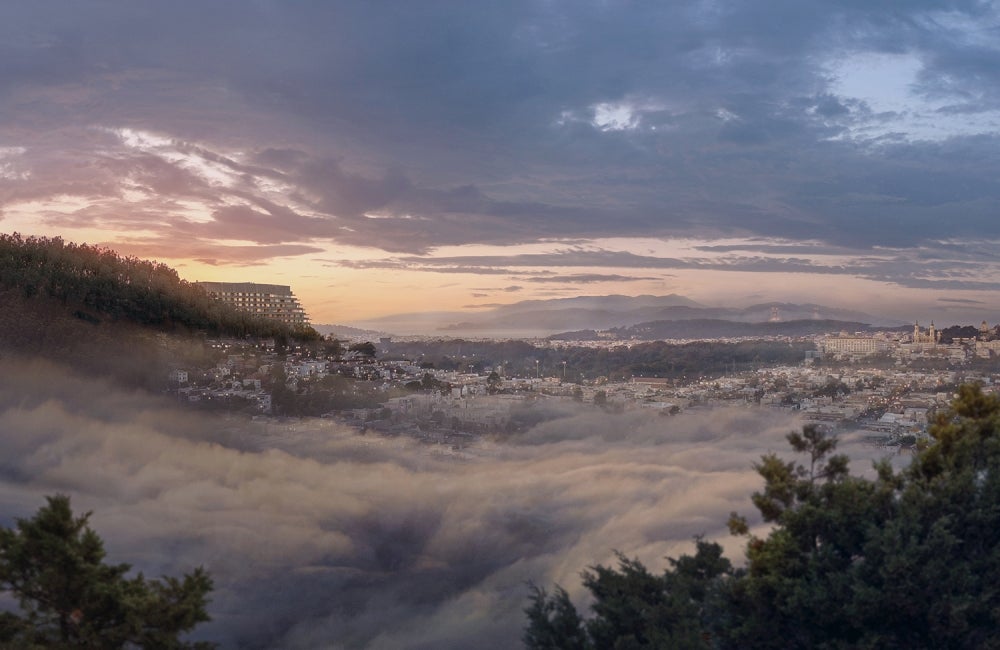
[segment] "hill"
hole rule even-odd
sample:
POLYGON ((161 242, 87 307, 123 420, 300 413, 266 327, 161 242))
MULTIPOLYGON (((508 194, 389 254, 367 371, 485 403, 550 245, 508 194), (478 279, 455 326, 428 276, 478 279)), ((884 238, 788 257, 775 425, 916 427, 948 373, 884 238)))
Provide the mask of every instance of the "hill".
POLYGON ((697 321, 704 320, 754 323, 771 322, 776 314, 781 322, 806 321, 839 321, 886 326, 900 324, 891 320, 856 311, 818 305, 773 302, 740 307, 708 307, 682 296, 671 294, 663 296, 642 295, 638 296, 587 296, 546 300, 532 300, 496 306, 478 313, 444 312, 387 316, 364 323, 365 327, 402 333, 439 331, 454 335, 479 336, 547 336, 567 331, 625 328, 661 321, 697 321))
POLYGON ((314 324, 313 327, 318 333, 324 336, 331 336, 338 339, 361 339, 369 341, 374 341, 390 335, 384 332, 357 328, 344 325, 334 324, 314 324))
POLYGON ((62 306, 75 317, 92 322, 105 320, 130 322, 167 331, 197 331, 222 336, 266 336, 287 335, 307 338, 315 334, 308 327, 299 332, 279 323, 256 318, 213 299, 202 287, 181 279, 175 270, 162 263, 123 256, 110 249, 84 244, 65 243, 61 238, 23 237, 16 233, 10 235, 0 233, 0 290, 28 298, 47 299, 62 306))
MULTIPOLYGON (((623 340, 707 339, 720 338, 785 336, 804 336, 843 331, 852 332, 871 331, 875 328, 865 323, 851 321, 829 320, 800 320, 773 322, 745 322, 717 319, 689 319, 680 320, 654 321, 627 327, 604 330, 601 338, 623 340)), ((553 340, 590 340, 598 338, 596 330, 583 330, 558 334, 548 337, 553 340)))
POLYGON ((113 376, 132 385, 147 385, 152 368, 173 359, 192 336, 246 337, 251 336, 309 339, 319 336, 312 328, 293 330, 283 324, 259 319, 218 302, 197 285, 181 279, 175 270, 161 263, 122 256, 112 250, 91 245, 67 243, 60 238, 26 237, 15 234, 0 234, 0 297, 5 307, 0 313, 0 353, 24 356, 38 356, 71 365, 83 371, 113 376))

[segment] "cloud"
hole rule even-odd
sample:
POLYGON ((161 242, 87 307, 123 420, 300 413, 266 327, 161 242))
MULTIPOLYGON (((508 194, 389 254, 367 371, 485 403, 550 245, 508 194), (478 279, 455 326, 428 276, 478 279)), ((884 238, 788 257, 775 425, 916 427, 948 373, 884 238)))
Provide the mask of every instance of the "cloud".
POLYGON ((718 538, 739 552, 723 530, 729 511, 750 512, 749 495, 761 483, 750 466, 761 452, 784 449, 783 435, 796 425, 790 417, 766 411, 720 411, 666 418, 636 412, 617 416, 560 406, 533 406, 537 426, 512 438, 479 441, 458 454, 404 439, 362 436, 324 420, 255 424, 190 413, 163 399, 128 393, 47 364, 4 361, 0 376, 0 483, 0 523, 11 525, 13 516, 29 516, 49 493, 70 493, 77 511, 94 510, 92 524, 105 540, 111 561, 127 561, 150 575, 177 574, 204 564, 217 582, 210 610, 214 618, 200 633, 229 647, 316 648, 513 647, 520 637, 527 581, 559 582, 580 596, 578 572, 594 562, 613 562, 613 548, 660 567, 664 556, 689 551, 694 534, 718 538))
POLYGON ((109 247, 113 246, 123 253, 148 258, 177 258, 184 257, 210 265, 252 265, 260 262, 279 258, 292 257, 320 252, 325 249, 313 246, 297 244, 252 245, 234 245, 212 244, 196 240, 180 238, 169 244, 157 239, 132 238, 124 241, 105 243, 109 247))
MULTIPOLYGON (((1000 196, 997 150, 1000 95, 994 88, 1000 54, 989 35, 1000 19, 996 6, 977 2, 915 2, 900 6, 807 1, 792 7, 736 6, 686 2, 628 7, 588 0, 569 4, 524 2, 456 7, 450 3, 392 7, 310 2, 288 7, 218 2, 209 10, 186 3, 141 8, 57 3, 59 10, 28 4, 0 7, 0 150, 0 209, 7 225, 55 235, 65 230, 101 231, 112 246, 139 237, 172 253, 237 265, 246 254, 209 256, 201 251, 218 246, 281 246, 284 256, 344 245, 423 258, 447 246, 595 241, 614 237, 705 239, 706 259, 644 260, 617 254, 589 254, 598 267, 640 268, 853 274, 825 257, 890 249, 908 255, 932 248, 956 269, 963 255, 940 244, 1000 240, 996 209, 1000 196), (738 238, 760 245, 725 251, 738 238)), ((859 269, 861 277, 919 288, 996 290, 992 276, 967 284, 957 274, 937 281, 895 262, 859 269)))
POLYGON ((985 303, 983 301, 967 299, 949 298, 938 298, 938 302, 952 303, 956 304, 969 305, 980 305, 985 303))
POLYGON ((809 257, 809 244, 764 244, 758 243, 693 246, 691 250, 706 253, 702 256, 666 257, 592 247, 571 247, 551 252, 507 255, 455 256, 404 256, 375 260, 338 262, 334 264, 352 268, 384 268, 426 272, 524 275, 524 281, 536 283, 558 282, 570 277, 585 281, 600 281, 604 278, 620 281, 649 279, 645 276, 617 274, 553 274, 552 270, 532 271, 536 269, 569 268, 651 270, 702 270, 761 273, 784 273, 853 276, 910 288, 930 288, 963 290, 995 290, 1000 288, 1000 265, 989 243, 953 240, 912 249, 858 249, 818 247, 815 257, 809 257), (740 251, 759 252, 759 255, 739 255, 740 251))
POLYGON ((655 280, 660 278, 637 276, 630 276, 615 274, 584 273, 579 274, 551 275, 543 275, 525 278, 524 281, 536 283, 559 283, 588 284, 602 282, 625 282, 634 281, 655 280))

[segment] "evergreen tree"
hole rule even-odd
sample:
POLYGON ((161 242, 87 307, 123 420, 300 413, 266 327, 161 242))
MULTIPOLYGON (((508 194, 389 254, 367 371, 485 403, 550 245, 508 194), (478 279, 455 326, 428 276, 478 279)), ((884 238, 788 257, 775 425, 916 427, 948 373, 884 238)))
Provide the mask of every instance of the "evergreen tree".
POLYGON ((377 352, 374 344, 367 341, 366 342, 356 343, 349 346, 349 351, 356 352, 364 357, 373 358, 375 357, 377 352))
POLYGON ((565 591, 558 586, 552 596, 534 586, 528 613, 528 624, 523 639, 527 648, 535 650, 564 650, 601 649, 628 650, 646 648, 702 649, 711 647, 710 624, 717 613, 715 604, 722 579, 731 573, 731 564, 723 557, 720 545, 698 539, 696 555, 670 561, 671 567, 661 575, 654 575, 639 561, 620 555, 617 569, 596 565, 583 574, 584 584, 595 599, 592 609, 594 616, 586 620, 580 617, 565 591))
POLYGON ((213 581, 201 567, 182 578, 165 577, 161 580, 148 580, 141 574, 129 578, 129 564, 106 564, 102 539, 88 526, 89 513, 79 517, 73 515, 68 496, 54 496, 30 519, 18 519, 13 529, 0 529, 0 590, 11 593, 20 605, 21 615, 6 613, 0 615, 0 648, 89 648, 210 649, 214 644, 183 642, 178 637, 209 618, 205 609, 213 581))
POLYGON ((845 456, 834 454, 836 441, 813 426, 788 436, 791 447, 808 461, 792 463, 769 453, 756 466, 766 485, 751 498, 765 522, 773 526, 765 538, 751 535, 747 520, 734 514, 729 521, 732 533, 748 537, 745 567, 732 571, 717 545, 699 541, 696 556, 677 559, 663 576, 653 576, 639 562, 622 559, 618 569, 598 567, 584 574, 584 583, 594 597, 593 616, 582 620, 561 590, 551 597, 538 589, 533 593, 524 640, 527 648, 856 648, 959 649, 1000 648, 1000 400, 966 384, 949 411, 939 413, 930 429, 933 442, 919 451, 906 469, 896 472, 886 460, 875 464, 875 478, 851 476, 845 456), (576 628, 586 632, 586 645, 577 643, 576 628), (557 640, 561 630, 569 630, 565 644, 557 640))
POLYGON ((777 524, 766 539, 749 538, 746 572, 731 583, 726 647, 769 648, 967 648, 1000 647, 1000 507, 1000 400, 973 386, 963 386, 951 409, 939 415, 930 430, 934 442, 916 455, 909 467, 898 473, 886 462, 878 463, 874 480, 849 476, 843 456, 830 456, 832 440, 821 436, 797 436, 792 447, 810 454, 811 467, 785 465, 770 455, 757 467, 766 481, 765 490, 753 497, 765 520, 777 524))
POLYGON ((523 639, 526 647, 538 650, 589 650, 593 647, 584 629, 583 622, 565 590, 557 586, 553 595, 549 596, 544 589, 532 585, 531 605, 525 610, 529 621, 523 639))

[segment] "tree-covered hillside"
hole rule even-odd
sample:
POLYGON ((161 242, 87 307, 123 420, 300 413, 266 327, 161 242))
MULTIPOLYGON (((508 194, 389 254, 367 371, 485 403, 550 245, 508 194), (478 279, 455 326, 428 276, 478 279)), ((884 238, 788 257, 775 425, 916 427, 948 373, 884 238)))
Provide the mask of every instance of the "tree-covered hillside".
POLYGON ((295 337, 313 338, 318 335, 310 328, 294 330, 280 323, 260 319, 234 309, 210 297, 203 288, 180 278, 175 270, 165 264, 121 255, 110 249, 84 244, 66 243, 61 238, 27 237, 15 234, 0 234, 0 290, 9 297, 19 296, 28 299, 47 299, 65 307, 66 312, 80 319, 95 322, 105 320, 124 321, 171 331, 200 331, 215 335, 240 336, 264 336, 287 335, 295 337))
POLYGON ((734 514, 729 529, 747 539, 745 567, 733 568, 718 544, 698 540, 696 555, 673 560, 665 572, 655 575, 639 562, 622 557, 618 568, 597 566, 584 573, 584 583, 594 598, 590 616, 581 616, 562 588, 551 594, 536 588, 529 608, 524 640, 529 649, 738 648, 886 648, 1000 648, 1000 399, 964 385, 950 411, 938 415, 931 429, 933 443, 919 451, 908 468, 896 472, 886 460, 877 465, 874 479, 850 475, 846 457, 833 454, 836 442, 811 426, 787 436, 794 450, 806 456, 803 463, 788 462, 770 453, 756 466, 766 485, 751 499, 765 522, 773 526, 764 537, 751 534, 746 520, 734 514))
POLYGON ((319 336, 311 327, 295 331, 280 323, 257 319, 214 300, 200 286, 182 280, 172 268, 160 263, 122 256, 112 250, 83 244, 67 243, 60 239, 0 234, 0 355, 38 357, 66 365, 86 374, 108 377, 129 387, 160 388, 171 364, 199 365, 196 359, 205 354, 202 337, 251 336, 310 340, 319 336))

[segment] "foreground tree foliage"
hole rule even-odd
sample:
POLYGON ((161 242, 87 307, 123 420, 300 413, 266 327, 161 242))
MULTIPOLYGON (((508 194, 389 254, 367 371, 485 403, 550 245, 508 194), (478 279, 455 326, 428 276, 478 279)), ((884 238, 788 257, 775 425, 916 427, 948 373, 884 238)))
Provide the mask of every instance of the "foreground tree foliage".
POLYGON ((161 580, 148 580, 141 574, 131 578, 126 576, 130 569, 129 564, 105 565, 103 541, 88 525, 89 513, 79 517, 73 516, 68 496, 47 497, 48 503, 31 519, 19 519, 13 529, 0 529, 0 591, 10 593, 20 604, 21 616, 8 612, 0 614, 0 648, 88 648, 209 649, 213 644, 183 642, 178 637, 209 618, 205 610, 212 582, 208 574, 200 568, 182 578, 165 577, 161 580))
POLYGON ((774 526, 764 539, 750 534, 747 520, 734 514, 729 523, 732 533, 748 537, 745 567, 733 571, 718 545, 699 540, 696 555, 673 560, 662 575, 653 575, 637 561, 620 558, 618 568, 595 567, 584 574, 584 583, 593 597, 592 617, 581 617, 562 588, 550 595, 537 587, 532 594, 524 640, 526 647, 535 649, 602 648, 1000 648, 1000 399, 967 384, 949 410, 937 416, 931 427, 932 443, 917 453, 907 468, 897 473, 886 460, 876 464, 874 479, 850 475, 846 456, 833 454, 837 442, 812 426, 787 436, 794 450, 808 459, 802 463, 788 462, 769 453, 755 467, 765 480, 764 489, 751 497, 764 521, 774 526))

